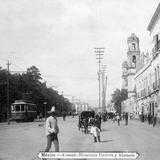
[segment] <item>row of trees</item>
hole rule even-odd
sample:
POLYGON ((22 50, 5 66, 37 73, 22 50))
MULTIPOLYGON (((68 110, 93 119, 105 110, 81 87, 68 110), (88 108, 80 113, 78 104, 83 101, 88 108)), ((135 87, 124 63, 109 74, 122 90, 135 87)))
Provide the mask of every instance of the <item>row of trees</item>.
MULTIPOLYGON (((44 102, 47 102, 47 110, 51 110, 50 109, 53 104, 59 112, 60 113, 64 112, 62 111, 68 112, 72 110, 72 104, 65 98, 61 95, 59 95, 57 91, 51 88, 47 87, 45 82, 42 82, 42 79, 41 74, 39 70, 36 66, 31 66, 31 67, 27 69, 26 73, 20 74, 13 74, 9 73, 9 104, 13 103, 15 100, 22 99, 30 100, 34 102, 37 106, 37 111, 43 113, 44 115, 44 102)), ((7 109, 7 81, 6 83, 7 75, 7 70, 0 68, 0 114, 6 115, 7 109)))
POLYGON ((126 89, 120 89, 122 90, 116 89, 112 95, 112 100, 111 100, 113 104, 114 102, 114 107, 117 112, 121 114, 121 102, 127 99, 128 97, 128 93, 126 89))

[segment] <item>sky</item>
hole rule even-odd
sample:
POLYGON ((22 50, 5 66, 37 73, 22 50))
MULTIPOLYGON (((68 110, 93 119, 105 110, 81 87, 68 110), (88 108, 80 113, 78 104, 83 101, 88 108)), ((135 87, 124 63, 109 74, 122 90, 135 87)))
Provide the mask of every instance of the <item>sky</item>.
POLYGON ((6 60, 11 61, 10 71, 26 71, 26 69, 34 65, 39 69, 43 79, 49 87, 53 87, 61 94, 63 90, 64 96, 69 97, 74 96, 74 100, 80 100, 81 102, 85 102, 95 107, 98 105, 98 63, 94 48, 99 47, 103 47, 105 48, 102 65, 106 65, 106 74, 108 78, 106 95, 106 101, 109 101, 113 92, 117 88, 121 89, 122 85, 122 63, 127 57, 127 39, 133 32, 140 38, 140 48, 141 52, 151 51, 152 47, 152 41, 149 32, 147 31, 147 27, 159 3, 159 0, 75 0, 4 0, 6 1, 0 0, 0 66, 6 68, 6 60))

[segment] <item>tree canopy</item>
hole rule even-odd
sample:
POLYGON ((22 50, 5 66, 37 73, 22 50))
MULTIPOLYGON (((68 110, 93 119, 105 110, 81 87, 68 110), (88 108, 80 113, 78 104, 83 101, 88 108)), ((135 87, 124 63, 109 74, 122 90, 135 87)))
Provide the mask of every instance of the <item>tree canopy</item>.
POLYGON ((126 89, 120 89, 122 90, 116 89, 112 95, 112 101, 114 104, 114 106, 117 112, 120 113, 121 113, 121 102, 127 99, 128 97, 128 93, 126 89))
MULTIPOLYGON (((37 106, 37 112, 40 112, 44 114, 44 102, 47 102, 47 110, 50 110, 52 105, 54 105, 59 112, 60 114, 63 110, 67 112, 67 111, 71 111, 71 108, 72 104, 61 95, 59 95, 57 91, 53 89, 46 86, 46 82, 42 82, 42 79, 41 74, 39 70, 36 66, 30 66, 32 67, 28 68, 26 73, 18 74, 13 74, 9 73, 9 96, 10 94, 9 101, 10 105, 16 100, 22 99, 29 100, 33 101, 37 106)), ((7 102, 7 75, 7 70, 0 68, 0 115, 3 114, 7 115, 6 114, 7 102)))

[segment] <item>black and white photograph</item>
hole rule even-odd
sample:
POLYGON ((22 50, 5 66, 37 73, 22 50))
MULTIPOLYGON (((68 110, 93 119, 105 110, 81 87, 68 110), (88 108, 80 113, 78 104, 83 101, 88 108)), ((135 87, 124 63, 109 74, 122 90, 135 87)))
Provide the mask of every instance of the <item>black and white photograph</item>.
POLYGON ((118 160, 160 160, 160 0, 0 0, 0 160, 63 160, 67 159, 72 160, 118 160))

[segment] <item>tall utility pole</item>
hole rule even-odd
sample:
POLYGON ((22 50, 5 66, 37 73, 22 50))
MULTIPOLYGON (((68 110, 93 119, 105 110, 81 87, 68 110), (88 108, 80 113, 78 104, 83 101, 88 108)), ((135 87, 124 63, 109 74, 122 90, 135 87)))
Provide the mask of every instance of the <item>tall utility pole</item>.
POLYGON ((99 108, 101 108, 101 77, 100 79, 101 75, 101 60, 104 58, 102 57, 104 54, 103 55, 104 51, 105 48, 95 48, 95 52, 97 57, 96 59, 98 59, 99 69, 98 70, 98 74, 99 88, 99 108))
POLYGON ((9 63, 9 60, 6 65, 7 65, 7 121, 9 126, 10 124, 10 112, 9 99, 9 65, 11 65, 11 63, 9 63))
POLYGON ((106 90, 106 85, 105 87, 106 83, 106 78, 105 77, 106 69, 106 65, 101 66, 103 67, 102 70, 102 110, 105 111, 105 105, 107 104, 105 104, 106 90))
POLYGON ((64 101, 63 97, 64 99, 63 94, 63 90, 62 92, 62 100, 61 104, 62 102, 61 107, 61 114, 62 114, 64 110, 64 105, 63 107, 64 103, 63 99, 64 101))

